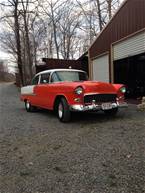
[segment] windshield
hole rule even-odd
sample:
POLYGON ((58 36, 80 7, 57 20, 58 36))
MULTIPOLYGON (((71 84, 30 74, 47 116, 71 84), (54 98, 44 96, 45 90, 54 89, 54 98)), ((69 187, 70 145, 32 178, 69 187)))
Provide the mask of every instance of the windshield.
POLYGON ((59 72, 55 72, 52 74, 51 81, 52 82, 59 82, 68 81, 72 82, 77 81, 84 81, 88 80, 87 74, 85 72, 73 71, 57 71, 59 72))

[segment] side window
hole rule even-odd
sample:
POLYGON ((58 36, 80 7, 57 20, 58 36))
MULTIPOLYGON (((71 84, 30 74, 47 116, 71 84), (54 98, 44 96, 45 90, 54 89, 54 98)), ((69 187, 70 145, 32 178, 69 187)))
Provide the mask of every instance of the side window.
POLYGON ((51 81, 52 83, 55 82, 59 82, 60 81, 58 75, 54 72, 51 77, 51 81))
POLYGON ((48 84, 49 83, 50 73, 46 73, 48 74, 41 74, 41 78, 40 83, 43 84, 48 84))
POLYGON ((32 85, 37 85, 39 81, 39 76, 37 76, 33 78, 32 81, 32 85))

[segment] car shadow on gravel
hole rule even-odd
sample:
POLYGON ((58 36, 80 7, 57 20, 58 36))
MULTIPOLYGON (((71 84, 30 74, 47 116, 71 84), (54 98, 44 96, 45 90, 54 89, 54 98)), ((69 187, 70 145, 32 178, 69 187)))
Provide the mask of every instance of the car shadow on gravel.
POLYGON ((39 115, 46 116, 50 118, 54 118, 52 117, 56 118, 55 117, 57 118, 54 113, 53 111, 45 109, 40 109, 42 108, 37 109, 32 112, 27 112, 23 107, 19 109, 22 111, 24 112, 22 113, 26 112, 24 113, 29 114, 36 115, 34 114, 39 115))
MULTIPOLYGON (((72 115, 71 121, 68 123, 86 123, 86 122, 90 124, 92 123, 101 122, 111 121, 119 119, 125 119, 130 117, 130 116, 127 112, 127 115, 125 115, 124 111, 119 111, 117 115, 113 116, 109 115, 106 115, 103 111, 99 111, 97 112, 73 112, 72 115)), ((37 109, 36 111, 32 112, 33 115, 38 114, 36 115, 41 115, 45 117, 49 117, 49 119, 56 119, 57 122, 57 115, 52 111, 44 109, 37 109)), ((22 108, 21 110, 23 110, 22 108)))
POLYGON ((107 115, 103 112, 101 111, 97 111, 99 112, 89 112, 85 113, 87 112, 79 113, 73 113, 72 121, 75 122, 85 122, 83 123, 87 122, 92 123, 98 122, 111 121, 118 119, 122 119, 125 118, 124 114, 120 112, 116 115, 112 116, 111 115, 107 115))

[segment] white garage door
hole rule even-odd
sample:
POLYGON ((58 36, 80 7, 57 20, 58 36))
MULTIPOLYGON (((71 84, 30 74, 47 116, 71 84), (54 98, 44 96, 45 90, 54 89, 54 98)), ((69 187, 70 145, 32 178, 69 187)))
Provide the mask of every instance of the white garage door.
POLYGON ((114 60, 117 60, 132 56, 140 54, 145 52, 145 32, 142 32, 129 38, 127 38, 127 39, 115 44, 113 47, 114 51, 114 60))
POLYGON ((104 55, 93 60, 93 80, 101 81, 105 82, 109 82, 109 55, 107 54, 105 55, 104 55))

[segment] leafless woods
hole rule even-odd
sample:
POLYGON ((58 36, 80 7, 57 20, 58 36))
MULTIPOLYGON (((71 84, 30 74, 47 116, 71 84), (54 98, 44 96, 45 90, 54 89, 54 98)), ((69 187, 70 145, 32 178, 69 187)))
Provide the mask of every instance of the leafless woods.
POLYGON ((96 36, 100 32, 119 6, 122 0, 83 0, 85 1, 77 0, 7 0, 3 1, 1 0, 0 7, 1 14, 0 21, 1 28, 0 35, 0 41, 3 48, 4 49, 11 54, 17 63, 21 80, 21 84, 24 85, 28 83, 32 77, 35 72, 35 66, 42 57, 57 58, 70 59, 77 58, 86 51, 96 36))

